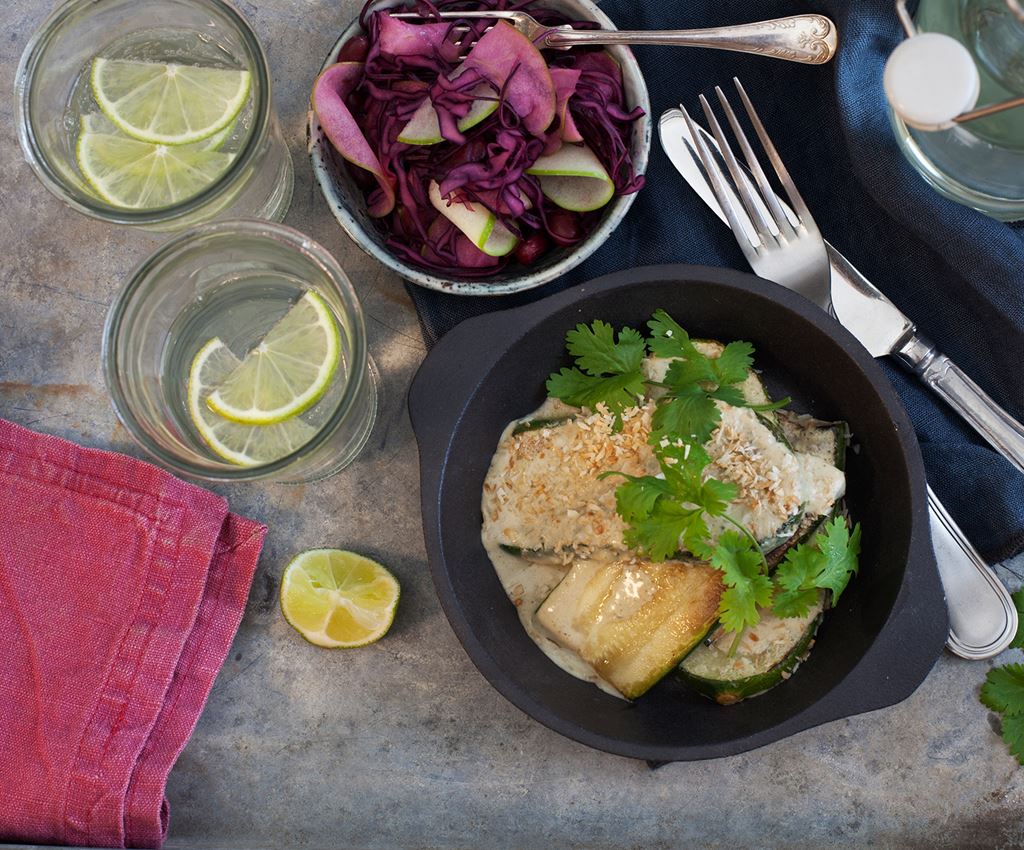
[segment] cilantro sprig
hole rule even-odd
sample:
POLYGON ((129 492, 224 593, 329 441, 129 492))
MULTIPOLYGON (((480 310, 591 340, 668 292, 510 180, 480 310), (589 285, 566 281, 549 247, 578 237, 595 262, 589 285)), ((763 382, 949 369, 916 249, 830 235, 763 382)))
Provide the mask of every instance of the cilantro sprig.
MULTIPOLYGON (((1006 664, 989 670, 980 693, 980 700, 987 707, 1000 715, 1002 736, 1010 751, 1020 764, 1024 766, 1024 664, 1006 664)), ((1016 634, 1010 645, 1011 648, 1024 649, 1024 587, 1010 595, 1021 617, 1016 634)))
POLYGON ((666 391, 653 417, 653 440, 665 435, 682 437, 702 444, 708 440, 720 422, 721 416, 716 400, 737 407, 747 406, 759 410, 777 409, 790 402, 788 398, 773 404, 759 405, 749 403, 739 385, 746 380, 753 365, 753 347, 748 341, 729 342, 717 357, 710 357, 700 352, 685 330, 663 310, 658 309, 647 324, 652 334, 648 344, 651 351, 656 357, 673 358, 661 385, 666 391))
POLYGON ((573 406, 594 409, 601 403, 617 415, 630 406, 635 406, 646 391, 642 365, 647 350, 642 334, 626 326, 620 330, 617 338, 613 327, 599 319, 588 326, 581 323, 566 335, 568 352, 575 357, 577 366, 563 368, 549 377, 546 386, 549 394, 573 406))
POLYGON ((805 616, 810 606, 816 601, 820 589, 831 590, 833 602, 838 600, 853 575, 857 572, 861 535, 860 525, 856 524, 851 532, 843 518, 836 517, 824 524, 813 540, 799 545, 790 550, 777 568, 774 579, 778 589, 772 603, 773 613, 783 618, 805 616))
POLYGON ((737 486, 711 478, 703 479, 702 474, 710 459, 702 447, 680 443, 664 447, 657 455, 661 472, 660 476, 633 476, 616 471, 605 472, 601 476, 617 475, 627 480, 615 490, 617 510, 627 524, 624 535, 626 544, 656 561, 668 560, 678 553, 681 544, 697 557, 708 559, 712 553, 705 516, 724 516, 730 502, 737 497, 737 486))
POLYGON ((546 385, 549 394, 572 406, 594 409, 601 403, 616 416, 616 426, 622 425, 619 417, 624 409, 639 404, 648 384, 663 388, 653 416, 651 442, 656 444, 664 437, 702 444, 708 440, 720 422, 721 416, 716 401, 761 411, 776 409, 790 403, 789 397, 770 404, 754 404, 746 399, 740 386, 747 378, 753 363, 753 345, 743 341, 729 342, 717 358, 702 354, 686 332, 666 311, 658 309, 648 323, 651 335, 647 340, 635 328, 623 327, 618 332, 608 323, 597 319, 589 325, 581 323, 566 334, 566 349, 575 359, 575 366, 563 368, 549 376, 546 385), (662 382, 648 381, 642 367, 648 350, 657 357, 673 359, 662 382))

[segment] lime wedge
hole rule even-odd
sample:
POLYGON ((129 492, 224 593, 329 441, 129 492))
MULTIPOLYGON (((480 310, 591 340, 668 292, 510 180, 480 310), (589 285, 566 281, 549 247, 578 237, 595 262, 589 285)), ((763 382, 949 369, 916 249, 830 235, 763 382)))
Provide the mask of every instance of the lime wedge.
POLYGON ((181 145, 196 142, 213 135, 230 124, 239 113, 248 98, 251 81, 250 72, 241 70, 122 60, 111 60, 98 57, 92 63, 91 84, 94 97, 105 115, 126 134, 140 141, 168 145, 181 145))
MULTIPOLYGON (((81 116, 81 132, 105 135, 110 135, 131 138, 125 134, 101 112, 94 112, 81 116)), ((201 141, 188 146, 178 146, 179 152, 187 149, 204 150, 219 150, 237 129, 238 125, 237 118, 224 128, 213 135, 201 141)))
POLYGON ((206 399, 210 409, 223 417, 248 425, 267 425, 282 422, 303 412, 317 402, 327 389, 339 363, 341 343, 338 326, 328 304, 315 292, 307 291, 278 323, 274 325, 263 339, 206 399))
POLYGON ((314 549, 300 553, 287 566, 282 577, 280 596, 282 612, 287 622, 312 644, 330 648, 351 648, 369 644, 384 636, 393 622, 400 594, 399 584, 392 574, 381 565, 356 553, 331 549, 314 549))
POLYGON ((95 191, 105 200, 113 205, 129 209, 154 209, 169 206, 192 197, 205 189, 224 173, 234 158, 234 154, 218 152, 207 141, 174 147, 138 141, 126 135, 107 121, 93 116, 84 116, 76 150, 78 165, 83 175, 95 191))
POLYGON ((299 418, 293 418, 278 424, 263 426, 248 426, 227 420, 211 411, 206 404, 206 399, 214 387, 242 363, 218 337, 208 341, 197 353, 190 368, 188 387, 188 408, 192 422, 207 445, 219 456, 241 466, 254 466, 271 462, 291 453, 309 441, 316 432, 315 428, 299 418))

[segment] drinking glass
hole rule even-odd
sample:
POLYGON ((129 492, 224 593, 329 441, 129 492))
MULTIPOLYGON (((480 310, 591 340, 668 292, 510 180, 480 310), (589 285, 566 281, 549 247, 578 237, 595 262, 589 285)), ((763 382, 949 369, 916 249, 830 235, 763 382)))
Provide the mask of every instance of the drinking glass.
POLYGON ((270 76, 266 58, 253 30, 230 4, 221 0, 69 0, 54 11, 31 38, 22 55, 15 82, 18 133, 25 158, 43 185, 73 209, 108 222, 165 231, 180 230, 213 218, 254 217, 281 221, 289 207, 293 185, 293 166, 272 108, 270 76), (84 177, 78 164, 76 147, 81 118, 92 106, 89 71, 93 57, 101 54, 107 57, 248 69, 252 82, 248 101, 222 149, 235 154, 224 172, 198 193, 166 207, 140 209, 121 207, 105 201, 84 177))
POLYGON ((176 472, 199 479, 225 481, 268 479, 302 483, 331 475, 350 463, 365 445, 377 414, 378 377, 367 348, 363 316, 355 291, 341 266, 325 248, 292 228, 264 221, 239 220, 206 224, 172 238, 137 268, 110 307, 103 334, 102 356, 105 378, 118 417, 130 434, 158 462, 176 472), (300 416, 315 429, 307 443, 284 457, 256 466, 239 466, 222 458, 201 435, 189 410, 188 387, 193 359, 209 340, 218 336, 239 359, 259 344, 264 334, 309 289, 320 295, 332 311, 340 333, 340 361, 324 397, 300 416))

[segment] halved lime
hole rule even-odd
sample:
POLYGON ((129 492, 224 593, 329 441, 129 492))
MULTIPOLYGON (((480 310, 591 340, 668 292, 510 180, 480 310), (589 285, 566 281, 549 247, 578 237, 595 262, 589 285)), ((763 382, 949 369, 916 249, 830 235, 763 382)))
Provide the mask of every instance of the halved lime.
POLYGON ((196 142, 211 136, 231 123, 241 110, 250 94, 251 74, 243 70, 124 60, 114 60, 98 57, 93 60, 90 80, 94 97, 105 115, 124 132, 137 140, 156 144, 179 145, 196 142))
POLYGON ((282 577, 280 595, 282 612, 286 620, 308 641, 318 646, 332 648, 349 648, 363 646, 384 637, 393 622, 400 594, 399 584, 392 574, 380 564, 353 552, 331 549, 314 549, 300 553, 287 566, 282 577))
POLYGON ((340 361, 341 340, 338 327, 330 308, 320 295, 308 290, 280 321, 276 323, 262 340, 207 398, 207 405, 221 416, 247 425, 264 425, 282 422, 301 413, 317 402, 328 388, 340 361))
POLYGON ((202 438, 216 454, 233 463, 243 466, 255 466, 276 460, 289 454, 308 442, 316 432, 315 428, 299 418, 292 418, 277 424, 262 426, 243 425, 221 417, 208 408, 206 399, 214 387, 242 363, 218 337, 208 341, 197 353, 191 365, 188 384, 188 406, 191 419, 202 438))
POLYGON ((124 134, 110 124, 91 116, 84 116, 76 150, 80 170, 93 189, 110 204, 129 209, 154 209, 169 206, 192 197, 205 189, 223 174, 234 159, 234 154, 220 152, 205 142, 179 146, 168 146, 138 141, 124 134))

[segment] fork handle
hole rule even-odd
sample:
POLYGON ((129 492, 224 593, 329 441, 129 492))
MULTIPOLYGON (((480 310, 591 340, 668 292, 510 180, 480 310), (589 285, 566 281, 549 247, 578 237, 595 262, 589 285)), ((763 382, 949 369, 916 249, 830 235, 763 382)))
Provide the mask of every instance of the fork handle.
POLYGON ((740 25, 690 30, 633 31, 623 30, 573 30, 553 29, 540 39, 540 46, 548 48, 565 48, 582 45, 670 45, 712 48, 758 54, 806 64, 824 64, 832 59, 837 49, 837 29, 828 17, 816 14, 805 14, 740 25))
POLYGON ((927 337, 912 335, 892 353, 904 365, 910 368, 921 380, 941 397, 1001 454, 1011 462, 1019 471, 1024 472, 1024 426, 1003 409, 945 355, 941 354, 927 337))

